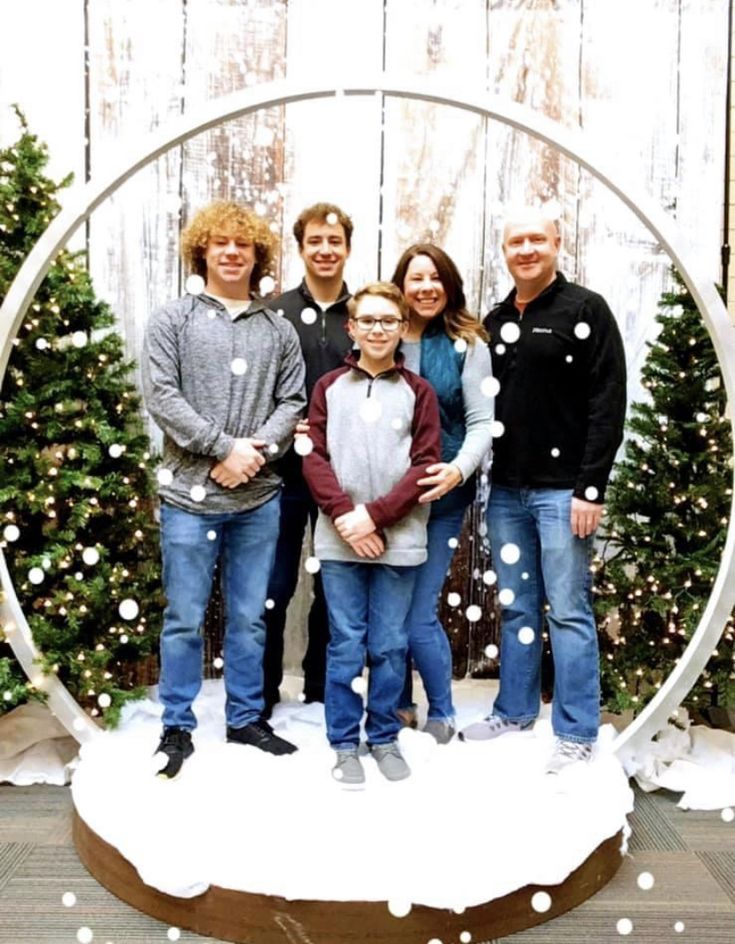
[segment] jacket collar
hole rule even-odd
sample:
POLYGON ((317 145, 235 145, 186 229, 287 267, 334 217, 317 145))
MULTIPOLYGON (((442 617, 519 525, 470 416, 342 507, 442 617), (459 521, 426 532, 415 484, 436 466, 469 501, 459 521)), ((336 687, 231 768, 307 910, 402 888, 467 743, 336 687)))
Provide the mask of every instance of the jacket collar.
MULTIPOLYGON (((261 297, 255 294, 251 294, 248 309, 242 313, 239 317, 248 316, 257 312, 268 310, 269 308, 268 302, 261 297)), ((207 307, 214 307, 224 312, 227 312, 226 306, 220 300, 209 295, 205 291, 193 297, 194 301, 206 299, 207 307)))
MULTIPOLYGON (((555 294, 565 285, 568 284, 566 279, 561 271, 557 271, 555 279, 541 292, 527 303, 526 308, 531 305, 534 305, 539 301, 555 294)), ((515 286, 500 304, 504 307, 508 306, 515 310, 515 300, 517 293, 515 286)))
MULTIPOLYGON (((298 289, 304 299, 311 304, 321 308, 320 303, 316 302, 304 278, 300 284, 298 289)), ((329 308, 347 302, 351 296, 346 282, 343 282, 339 297, 329 304, 329 308)))
POLYGON ((405 355, 398 349, 394 354, 394 358, 395 364, 391 367, 377 375, 371 375, 359 365, 358 360, 360 353, 359 349, 353 349, 344 357, 344 363, 348 366, 369 378, 374 379, 379 376, 386 376, 395 371, 401 371, 404 369, 405 355))

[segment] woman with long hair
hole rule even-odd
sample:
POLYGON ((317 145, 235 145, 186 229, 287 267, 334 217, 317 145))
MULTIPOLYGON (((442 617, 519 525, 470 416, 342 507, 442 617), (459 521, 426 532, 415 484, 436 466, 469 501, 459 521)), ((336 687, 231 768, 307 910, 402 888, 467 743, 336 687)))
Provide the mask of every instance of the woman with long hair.
POLYGON ((441 461, 429 467, 421 483, 428 488, 420 500, 431 504, 428 532, 428 559, 420 568, 407 621, 409 650, 406 684, 397 711, 404 724, 416 727, 416 709, 412 699, 411 660, 420 674, 429 704, 425 730, 442 745, 450 741, 455 731, 451 686, 452 665, 450 644, 437 612, 440 593, 461 531, 465 513, 475 494, 475 472, 491 445, 493 405, 489 383, 483 383, 492 373, 486 333, 480 321, 467 310, 462 279, 452 259, 441 249, 427 242, 410 246, 400 257, 391 281, 403 291, 410 309, 409 330, 401 345, 407 367, 431 382, 437 394, 440 410, 442 450, 441 461))

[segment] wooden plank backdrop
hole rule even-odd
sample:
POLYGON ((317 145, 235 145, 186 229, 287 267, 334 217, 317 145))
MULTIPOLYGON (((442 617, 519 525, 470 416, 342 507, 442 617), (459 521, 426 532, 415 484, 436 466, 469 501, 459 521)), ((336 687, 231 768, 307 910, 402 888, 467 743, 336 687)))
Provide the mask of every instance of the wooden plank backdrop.
MULTIPOLYGON (((72 170, 79 180, 102 169, 120 145, 203 101, 285 75, 338 82, 351 69, 384 67, 464 81, 525 104, 571 127, 580 126, 679 221, 704 272, 718 279, 723 196, 728 2, 720 0, 319 0, 24 0, 0 34, 0 144, 12 143, 19 129, 8 104, 18 101, 38 134, 50 145, 52 172, 58 177, 72 170)), ((629 210, 573 162, 519 132, 455 109, 376 96, 275 107, 202 134, 142 171, 94 214, 87 231, 91 268, 99 294, 113 303, 130 355, 136 358, 149 310, 182 290, 177 244, 181 224, 196 207, 218 196, 248 201, 267 217, 282 240, 277 287, 290 287, 301 279, 302 267, 290 229, 304 205, 323 198, 341 204, 355 220, 355 240, 346 275, 353 287, 379 274, 388 278, 402 249, 418 239, 432 239, 449 250, 464 276, 470 307, 481 315, 510 288, 500 246, 503 212, 509 204, 550 199, 558 205, 563 227, 562 265, 567 274, 604 293, 618 317, 629 359, 632 400, 642 396, 638 378, 660 293, 667 283, 669 261, 629 210)), ((488 603, 481 575, 488 561, 466 535, 448 586, 462 593, 462 607, 444 611, 460 673, 485 669, 484 646, 496 633, 492 606, 479 625, 468 625, 463 608, 470 602, 488 603)), ((289 668, 299 664, 308 587, 305 583, 292 609, 289 668)))

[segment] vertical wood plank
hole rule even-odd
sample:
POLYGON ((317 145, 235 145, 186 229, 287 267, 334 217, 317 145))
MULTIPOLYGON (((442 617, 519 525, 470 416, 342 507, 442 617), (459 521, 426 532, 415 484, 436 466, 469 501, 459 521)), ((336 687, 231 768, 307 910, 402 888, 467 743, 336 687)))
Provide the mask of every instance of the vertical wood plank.
MULTIPOLYGON (((286 18, 286 0, 247 0, 241 3, 230 0, 188 0, 185 57, 185 100, 187 109, 243 88, 264 83, 283 76, 285 67, 286 18)), ((197 136, 183 145, 182 197, 185 220, 199 208, 215 199, 233 199, 245 203, 270 222, 275 232, 281 231, 281 196, 279 186, 283 172, 283 107, 277 106, 232 121, 197 136)))
MULTIPOLYGON (((581 31, 581 0, 525 0, 520 4, 510 4, 505 0, 496 0, 489 5, 488 22, 491 87, 497 95, 519 102, 571 127, 576 127, 579 119, 579 74, 581 31)), ((502 230, 504 217, 513 205, 553 203, 557 206, 563 234, 560 266, 573 278, 576 270, 576 208, 578 181, 578 166, 564 157, 555 149, 497 122, 490 122, 486 157, 487 181, 483 306, 485 311, 512 287, 502 256, 502 230)))
MULTIPOLYGON (((117 155, 123 142, 126 148, 136 136, 144 136, 181 112, 181 59, 184 22, 182 0, 159 0, 154 7, 142 0, 122 4, 109 0, 89 0, 89 36, 90 152, 92 176, 101 173, 117 155)), ((133 176, 95 212, 90 222, 90 268, 98 294, 113 306, 129 357, 139 358, 145 324, 151 311, 178 291, 179 154, 176 148, 133 176)))
MULTIPOLYGON (((439 245, 451 255, 463 276, 469 307, 478 312, 480 297, 480 268, 482 259, 485 120, 459 109, 428 103, 388 99, 385 111, 385 153, 383 173, 383 231, 381 271, 388 279, 402 251, 413 242, 428 241, 439 245)), ((386 24, 386 69, 438 76, 443 74, 455 81, 459 74, 469 86, 486 86, 486 0, 441 0, 430 5, 417 0, 388 0, 386 24)))
MULTIPOLYGON (((352 252, 346 268, 346 278, 353 289, 376 277, 379 216, 379 189, 381 100, 376 97, 350 97, 338 95, 331 99, 294 104, 286 107, 285 137, 286 155, 283 184, 284 212, 283 267, 282 287, 289 288, 300 282, 304 269, 290 230, 301 209, 317 201, 335 202, 352 218, 354 225, 352 252)), ((287 73, 289 78, 322 79, 339 89, 340 77, 360 69, 378 71, 382 62, 383 4, 365 0, 288 0, 288 21, 287 73)))
POLYGON ((720 247, 725 240, 723 232, 723 206, 718 194, 726 173, 724 147, 726 128, 725 95, 726 91, 728 43, 727 26, 727 4, 719 0, 688 0, 682 3, 678 71, 679 103, 678 166, 676 197, 676 215, 681 231, 689 235, 692 253, 701 271, 717 281, 721 280, 720 247))
MULTIPOLYGON (((604 4, 584 3, 581 100, 582 128, 603 146, 621 172, 662 205, 670 209, 677 178, 677 88, 679 37, 679 0, 649 0, 644 11, 631 0, 623 0, 613 9, 604 4), (613 68, 625 55, 626 69, 613 68), (635 18, 640 28, 629 28, 635 18)), ((615 314, 625 342, 629 374, 629 400, 642 399, 639 374, 653 330, 658 299, 667 280, 669 261, 650 234, 627 207, 587 173, 580 173, 578 271, 580 282, 604 294, 615 314)))

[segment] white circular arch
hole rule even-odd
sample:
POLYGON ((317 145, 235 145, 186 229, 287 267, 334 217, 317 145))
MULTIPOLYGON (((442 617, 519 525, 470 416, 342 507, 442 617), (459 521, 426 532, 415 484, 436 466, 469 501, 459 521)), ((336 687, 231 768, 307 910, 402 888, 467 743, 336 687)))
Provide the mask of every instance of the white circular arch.
MULTIPOLYGON (((12 344, 27 309, 55 257, 75 231, 100 204, 136 172, 171 148, 210 128, 266 107, 335 96, 386 94, 393 97, 426 101, 460 108, 500 122, 548 144, 585 168, 618 196, 658 240, 682 276, 703 317, 712 338, 730 403, 735 403, 735 329, 712 280, 699 276, 687 260, 686 244, 671 218, 631 181, 625 179, 579 130, 566 128, 527 107, 500 99, 489 93, 422 76, 380 73, 336 86, 287 79, 247 89, 206 104, 157 131, 123 155, 114 169, 70 193, 70 202, 48 226, 18 272, 0 309, 0 382, 4 376, 12 344)), ((627 756, 659 730, 695 683, 717 643, 735 604, 735 527, 731 508, 726 543, 711 595, 686 651, 655 697, 614 742, 620 756, 627 756)), ((16 656, 29 677, 47 692, 50 708, 75 738, 82 742, 99 731, 56 676, 42 676, 34 661, 39 655, 13 587, 4 557, 0 552, 0 621, 16 656)))

